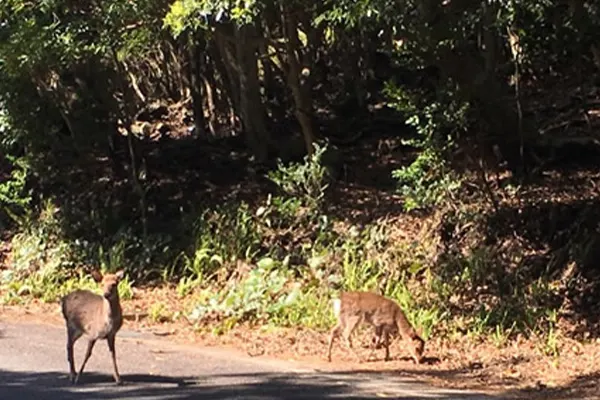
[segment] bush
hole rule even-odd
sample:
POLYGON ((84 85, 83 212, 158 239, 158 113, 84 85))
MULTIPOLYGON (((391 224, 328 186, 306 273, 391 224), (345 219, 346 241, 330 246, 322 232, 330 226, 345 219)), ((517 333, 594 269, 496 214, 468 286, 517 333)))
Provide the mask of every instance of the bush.
POLYGON ((314 154, 305 156, 304 163, 292 163, 286 166, 279 162, 277 169, 268 173, 268 177, 288 196, 301 200, 304 206, 312 210, 317 210, 321 207, 328 185, 328 178, 327 168, 323 165, 322 158, 327 149, 326 145, 320 146, 317 142, 314 145, 314 154))
POLYGON ((404 144, 412 146, 419 151, 417 158, 409 165, 393 171, 392 176, 398 180, 399 190, 404 197, 404 207, 406 211, 425 208, 440 204, 461 186, 460 179, 450 169, 447 162, 448 153, 454 148, 454 139, 458 133, 466 131, 468 105, 460 101, 452 95, 451 88, 445 97, 438 96, 436 100, 428 100, 412 95, 407 91, 390 83, 386 88, 386 94, 391 98, 394 107, 408 116, 406 123, 416 129, 416 138, 402 141, 404 144))
POLYGON ((281 320, 290 308, 299 301, 301 293, 300 283, 294 283, 293 275, 286 265, 281 264, 270 258, 262 258, 257 264, 241 281, 230 281, 228 286, 214 296, 208 299, 207 303, 198 305, 193 311, 190 318, 197 321, 209 316, 213 318, 223 319, 225 325, 232 326, 237 323, 251 319, 257 321, 270 321, 281 320))
MULTIPOLYGON (((29 167, 25 158, 17 158, 6 154, 7 167, 9 171, 3 171, 3 160, 0 154, 0 192, 0 228, 3 224, 3 220, 9 219, 13 223, 20 225, 24 223, 24 218, 28 211, 32 199, 30 190, 27 187, 27 180, 29 176, 29 167)), ((6 221, 7 226, 9 221, 6 221)))
POLYGON ((248 205, 243 202, 239 204, 228 204, 203 212, 195 221, 193 230, 194 244, 190 250, 182 252, 174 262, 170 275, 180 272, 187 276, 191 276, 200 281, 210 278, 221 266, 235 264, 236 259, 251 259, 260 251, 262 238, 258 225, 248 205))

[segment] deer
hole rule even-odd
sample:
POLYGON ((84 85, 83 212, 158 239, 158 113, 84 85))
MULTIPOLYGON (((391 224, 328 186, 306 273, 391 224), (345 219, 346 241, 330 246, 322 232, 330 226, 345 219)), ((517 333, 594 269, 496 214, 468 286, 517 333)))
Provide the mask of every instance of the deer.
POLYGON ((364 361, 352 346, 351 335, 360 323, 365 322, 375 328, 375 340, 370 356, 376 348, 385 347, 385 362, 390 360, 389 341, 390 335, 396 333, 408 343, 408 349, 414 361, 419 365, 424 359, 423 355, 425 343, 407 319, 404 313, 398 304, 392 300, 377 294, 369 292, 351 291, 340 293, 340 299, 333 299, 333 311, 338 323, 331 330, 327 355, 327 360, 331 363, 331 351, 335 339, 342 335, 345 340, 347 347, 351 349, 360 362, 364 361))
POLYGON ((102 296, 87 290, 76 290, 68 294, 61 299, 61 309, 66 323, 67 333, 67 357, 70 370, 69 377, 71 382, 76 385, 80 379, 86 364, 91 356, 96 341, 100 339, 107 340, 108 348, 111 354, 114 371, 113 375, 116 385, 122 384, 118 370, 116 358, 115 341, 116 335, 122 325, 123 320, 118 291, 118 285, 124 276, 124 270, 115 273, 102 275, 98 270, 91 273, 94 280, 101 284, 103 291, 102 296), (84 334, 88 337, 87 348, 83 362, 77 374, 74 359, 74 344, 84 334))

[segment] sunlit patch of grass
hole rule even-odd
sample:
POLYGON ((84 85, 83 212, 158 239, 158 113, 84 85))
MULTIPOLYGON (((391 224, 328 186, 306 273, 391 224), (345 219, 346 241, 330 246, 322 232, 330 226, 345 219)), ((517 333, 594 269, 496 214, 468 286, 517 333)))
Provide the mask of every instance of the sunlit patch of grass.
POLYGON ((162 302, 154 302, 150 307, 148 311, 148 317, 151 322, 156 323, 161 323, 173 321, 177 315, 171 311, 168 305, 162 302))

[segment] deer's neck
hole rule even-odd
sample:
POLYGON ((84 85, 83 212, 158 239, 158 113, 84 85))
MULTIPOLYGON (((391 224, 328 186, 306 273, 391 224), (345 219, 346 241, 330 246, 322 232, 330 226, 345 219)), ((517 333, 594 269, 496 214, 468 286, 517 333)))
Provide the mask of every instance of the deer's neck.
POLYGON ((109 318, 114 319, 120 319, 122 314, 122 309, 120 303, 120 299, 117 293, 109 298, 105 298, 104 304, 105 308, 105 311, 109 318))
POLYGON ((417 333, 406 317, 402 310, 398 307, 396 311, 396 322, 398 330, 404 335, 412 339, 418 337, 417 333))

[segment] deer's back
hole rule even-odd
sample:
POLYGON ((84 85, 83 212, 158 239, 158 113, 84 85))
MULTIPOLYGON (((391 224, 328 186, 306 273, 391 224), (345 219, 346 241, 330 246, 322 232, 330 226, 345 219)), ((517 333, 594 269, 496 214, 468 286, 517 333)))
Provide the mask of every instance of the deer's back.
POLYGON ((398 305, 391 300, 377 294, 369 292, 345 292, 340 294, 341 306, 340 314, 345 315, 360 315, 365 316, 366 320, 376 325, 393 322, 396 314, 399 309, 398 305))
POLYGON ((401 332, 410 336, 414 336, 413 328, 407 320, 403 312, 398 304, 392 300, 380 295, 369 292, 345 292, 340 294, 341 305, 340 314, 345 316, 356 315, 360 315, 364 317, 365 321, 375 326, 390 325, 397 325, 401 332))

